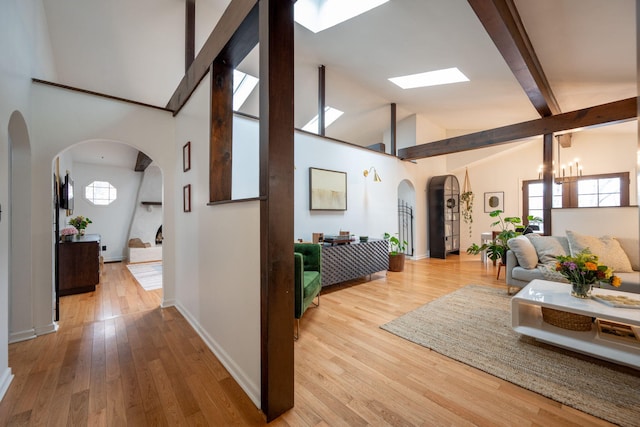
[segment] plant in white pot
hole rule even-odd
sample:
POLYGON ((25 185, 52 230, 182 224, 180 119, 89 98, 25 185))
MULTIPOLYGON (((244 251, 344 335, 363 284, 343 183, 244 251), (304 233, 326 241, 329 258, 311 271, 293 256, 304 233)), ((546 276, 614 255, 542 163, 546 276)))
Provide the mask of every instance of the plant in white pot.
POLYGON ((405 257, 405 251, 408 244, 407 240, 400 241, 399 238, 388 233, 384 233, 384 239, 388 241, 390 245, 389 248, 389 271, 399 272, 403 271, 404 267, 405 257))

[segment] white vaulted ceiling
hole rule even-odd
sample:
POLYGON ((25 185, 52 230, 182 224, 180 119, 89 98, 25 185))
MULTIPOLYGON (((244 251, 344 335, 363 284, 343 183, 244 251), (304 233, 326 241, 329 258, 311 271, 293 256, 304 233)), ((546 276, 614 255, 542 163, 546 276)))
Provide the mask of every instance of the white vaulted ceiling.
MULTIPOLYGON (((397 103, 399 120, 412 114, 419 114, 448 132, 475 131, 535 119, 538 115, 466 0, 392 0, 364 14, 315 34, 296 23, 295 125, 300 128, 317 113, 317 66, 326 65, 328 104, 346 113, 327 130, 327 136, 365 145, 382 141, 382 134, 389 126, 389 103, 397 103), (387 78, 457 66, 471 81, 441 86, 404 90, 389 82, 387 78)), ((59 82, 161 106, 166 104, 184 74, 184 0, 46 0, 45 6, 59 82)), ((637 95, 635 0, 514 0, 523 22, 562 110, 569 111, 637 95)), ((196 50, 201 47, 229 2, 225 0, 196 0, 196 50)), ((255 51, 238 68, 257 76, 257 55, 255 51)), ((255 90, 243 110, 258 116, 255 90)))

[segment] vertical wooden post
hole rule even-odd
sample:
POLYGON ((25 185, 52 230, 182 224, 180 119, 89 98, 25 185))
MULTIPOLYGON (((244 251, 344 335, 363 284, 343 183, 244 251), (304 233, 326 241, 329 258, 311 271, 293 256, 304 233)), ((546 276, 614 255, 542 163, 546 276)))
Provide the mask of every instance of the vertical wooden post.
POLYGON ((390 106, 390 152, 393 156, 397 156, 396 133, 397 129, 396 128, 396 103, 391 103, 390 106))
POLYGON ((326 130, 325 122, 326 94, 326 87, 325 66, 321 64, 318 69, 318 135, 325 136, 325 128, 326 130))
POLYGON ((552 225, 552 220, 551 216, 553 197, 553 134, 544 134, 543 139, 543 210, 544 219, 543 228, 544 235, 551 235, 552 225))
POLYGON ((293 350, 294 292, 293 286, 294 272, 293 246, 294 202, 294 137, 293 81, 294 69, 293 2, 289 0, 260 0, 259 5, 260 96, 260 166, 261 286, 261 408, 269 422, 294 406, 294 355, 293 350))
POLYGON ((185 74, 193 62, 195 55, 195 0, 186 0, 185 3, 185 74))
POLYGON ((210 125, 210 150, 209 195, 211 202, 231 200, 232 196, 232 160, 233 118, 233 68, 218 57, 214 61, 211 67, 211 94, 210 125))

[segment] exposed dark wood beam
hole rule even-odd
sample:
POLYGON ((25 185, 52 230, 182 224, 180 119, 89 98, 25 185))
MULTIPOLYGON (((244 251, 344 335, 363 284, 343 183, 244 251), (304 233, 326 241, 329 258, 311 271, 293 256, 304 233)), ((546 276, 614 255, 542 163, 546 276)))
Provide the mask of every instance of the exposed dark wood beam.
POLYGON ((174 112, 174 116, 182 108, 207 72, 215 59, 221 58, 234 69, 258 43, 258 0, 233 0, 225 11, 207 40, 189 68, 168 103, 166 107, 174 112))
POLYGON ((218 58, 213 63, 211 67, 210 124, 210 147, 209 180, 209 202, 232 200, 232 156, 233 134, 233 68, 227 65, 222 59, 218 58))
POLYGON ((399 157, 406 160, 410 160, 436 156, 497 145, 535 136, 580 128, 626 121, 637 118, 637 97, 626 99, 570 112, 488 130, 409 147, 399 150, 399 157))
POLYGON ((285 0, 259 0, 260 44, 260 88, 260 123, 259 127, 260 149, 260 194, 263 198, 260 203, 261 301, 261 407, 269 422, 294 406, 294 351, 293 344, 294 300, 294 259, 293 255, 294 225, 294 35, 293 7, 294 2, 285 0))
POLYGON ((187 71, 193 62, 195 54, 195 8, 196 10, 195 0, 185 0, 185 72, 187 71))
POLYGON ((325 112, 326 100, 325 96, 326 92, 325 65, 320 65, 318 69, 318 135, 325 136, 325 112))
POLYGON ((552 215, 551 215, 553 196, 553 134, 545 134, 543 138, 543 209, 544 220, 543 225, 544 228, 543 233, 548 236, 552 234, 552 215))
POLYGON ((145 153, 139 151, 137 156, 136 163, 134 169, 134 171, 139 172, 144 172, 148 166, 152 163, 152 159, 148 157, 145 153))
POLYGON ((543 117, 562 113, 553 93, 515 6, 512 0, 468 0, 469 3, 515 76, 539 114, 543 117))
POLYGON ((397 154, 397 150, 396 139, 397 132, 396 103, 391 103, 390 106, 390 154, 394 156, 398 155, 397 154))

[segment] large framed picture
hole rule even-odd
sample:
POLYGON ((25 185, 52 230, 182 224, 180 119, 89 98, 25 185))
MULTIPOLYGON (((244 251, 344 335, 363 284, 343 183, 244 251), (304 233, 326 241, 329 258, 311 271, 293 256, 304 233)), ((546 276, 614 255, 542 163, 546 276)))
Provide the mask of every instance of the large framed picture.
POLYGON ((342 172, 315 168, 309 168, 309 200, 310 210, 321 210, 342 211, 347 210, 347 176, 346 172, 342 172))
POLYGON ((504 211, 504 192, 484 192, 484 212, 488 213, 496 210, 500 210, 504 211))

